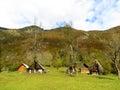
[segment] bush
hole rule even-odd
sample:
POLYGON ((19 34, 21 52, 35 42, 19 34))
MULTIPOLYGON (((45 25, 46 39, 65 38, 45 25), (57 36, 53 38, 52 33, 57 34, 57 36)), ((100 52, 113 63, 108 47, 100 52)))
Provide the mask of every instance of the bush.
POLYGON ((58 69, 58 68, 62 67, 62 60, 59 58, 55 59, 53 62, 53 66, 58 69))

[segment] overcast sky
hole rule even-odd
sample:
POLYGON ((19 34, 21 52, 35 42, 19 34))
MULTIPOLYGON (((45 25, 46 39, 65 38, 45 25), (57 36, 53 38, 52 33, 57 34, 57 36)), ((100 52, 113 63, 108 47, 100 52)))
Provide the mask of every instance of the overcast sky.
POLYGON ((72 27, 77 29, 89 31, 87 30, 103 30, 120 25, 120 0, 0 0, 0 25, 1 27, 14 28, 19 28, 30 25, 34 24, 34 18, 35 20, 37 25, 40 25, 41 22, 41 27, 45 29, 49 29, 59 27, 64 25, 65 23, 72 22, 72 27))

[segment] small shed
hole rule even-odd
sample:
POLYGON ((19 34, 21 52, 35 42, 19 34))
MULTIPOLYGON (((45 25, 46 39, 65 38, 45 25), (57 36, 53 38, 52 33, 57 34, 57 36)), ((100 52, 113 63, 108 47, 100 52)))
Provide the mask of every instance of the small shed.
POLYGON ((103 68, 99 61, 97 60, 96 60, 91 64, 93 65, 89 66, 86 64, 83 65, 87 68, 88 68, 90 74, 93 75, 100 75, 104 73, 103 68))
POLYGON ((87 68, 81 68, 80 71, 82 73, 90 73, 89 69, 87 68))
POLYGON ((45 72, 45 68, 40 64, 38 62, 34 61, 34 63, 27 69, 29 73, 33 73, 31 72, 38 73, 36 72, 41 73, 45 72))
POLYGON ((22 63, 18 68, 18 71, 20 72, 24 72, 30 67, 26 64, 22 63))

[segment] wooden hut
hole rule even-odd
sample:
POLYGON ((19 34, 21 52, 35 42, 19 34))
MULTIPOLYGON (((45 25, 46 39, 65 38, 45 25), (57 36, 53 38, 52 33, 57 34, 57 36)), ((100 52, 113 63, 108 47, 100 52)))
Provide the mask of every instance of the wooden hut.
POLYGON ((18 68, 18 71, 20 72, 24 72, 30 67, 26 64, 22 63, 18 68))
POLYGON ((68 67, 66 71, 67 74, 73 75, 77 75, 77 71, 75 66, 73 65, 72 65, 68 67))
POLYGON ((103 74, 103 68, 99 61, 97 60, 95 60, 91 66, 89 66, 85 64, 84 65, 85 67, 89 69, 89 73, 93 75, 99 75, 103 74))
POLYGON ((31 72, 38 73, 36 72, 41 73, 45 72, 45 68, 40 64, 38 62, 34 61, 34 63, 27 69, 29 73, 33 73, 31 72))
POLYGON ((90 73, 89 69, 87 68, 81 68, 80 71, 82 73, 90 73))

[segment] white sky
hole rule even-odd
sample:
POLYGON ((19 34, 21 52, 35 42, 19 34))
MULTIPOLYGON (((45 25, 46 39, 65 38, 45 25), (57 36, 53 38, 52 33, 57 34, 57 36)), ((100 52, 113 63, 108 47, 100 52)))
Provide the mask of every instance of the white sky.
POLYGON ((36 18, 36 24, 39 25, 42 23, 42 27, 45 29, 49 29, 62 26, 67 22, 72 22, 73 29, 74 28, 82 30, 103 30, 120 25, 120 0, 0 0, 0 27, 15 28, 20 28, 26 26, 35 24, 34 23, 34 18, 36 18))

